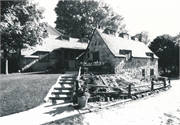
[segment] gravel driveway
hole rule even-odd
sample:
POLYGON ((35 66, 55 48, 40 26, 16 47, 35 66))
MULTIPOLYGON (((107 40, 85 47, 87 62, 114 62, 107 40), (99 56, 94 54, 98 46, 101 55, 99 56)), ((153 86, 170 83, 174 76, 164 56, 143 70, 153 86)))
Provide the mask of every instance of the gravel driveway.
POLYGON ((106 125, 156 125, 180 125, 180 80, 172 80, 171 82, 172 86, 173 87, 168 90, 152 96, 154 97, 149 97, 144 99, 140 99, 132 102, 127 103, 123 105, 115 105, 117 106, 107 108, 97 112, 94 112, 82 115, 82 123, 85 125, 101 125, 99 124, 106 125))

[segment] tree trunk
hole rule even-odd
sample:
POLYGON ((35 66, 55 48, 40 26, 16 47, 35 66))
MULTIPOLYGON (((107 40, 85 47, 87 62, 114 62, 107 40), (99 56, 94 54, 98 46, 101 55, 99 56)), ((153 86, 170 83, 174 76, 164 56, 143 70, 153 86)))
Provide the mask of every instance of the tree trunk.
POLYGON ((6 57, 5 64, 5 74, 8 74, 8 59, 6 57))
POLYGON ((21 52, 21 47, 18 51, 18 61, 19 67, 19 71, 22 72, 22 65, 21 52))
POLYGON ((7 50, 5 48, 4 52, 5 64, 5 74, 8 74, 8 63, 7 54, 7 50))

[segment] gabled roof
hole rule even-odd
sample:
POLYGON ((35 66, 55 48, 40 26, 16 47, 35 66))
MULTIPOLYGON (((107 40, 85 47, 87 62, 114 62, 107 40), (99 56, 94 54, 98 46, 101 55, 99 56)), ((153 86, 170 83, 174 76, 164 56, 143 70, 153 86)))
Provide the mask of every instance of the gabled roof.
MULTIPOLYGON (((103 31, 99 29, 96 29, 96 30, 102 38, 109 49, 114 55, 114 56, 119 57, 125 57, 125 55, 123 55, 119 54, 119 51, 122 50, 131 50, 132 52, 132 56, 134 57, 147 58, 151 58, 151 57, 146 55, 147 52, 154 53, 143 43, 138 41, 130 40, 125 39, 120 37, 109 35, 101 32, 103 32, 103 31)), ((158 58, 155 54, 154 57, 154 58, 158 58)))
POLYGON ((50 25, 48 24, 46 28, 46 29, 50 35, 56 35, 54 36, 64 35, 61 33, 50 25))
POLYGON ((64 35, 53 28, 51 27, 50 27, 46 29, 49 34, 49 38, 44 39, 42 45, 38 45, 32 48, 33 49, 28 49, 22 50, 21 54, 27 56, 31 55, 36 52, 38 51, 51 52, 54 50, 62 48, 71 49, 85 50, 86 49, 88 44, 87 43, 77 42, 80 40, 76 38, 69 38, 69 42, 68 40, 63 40, 57 39, 58 37, 64 35))

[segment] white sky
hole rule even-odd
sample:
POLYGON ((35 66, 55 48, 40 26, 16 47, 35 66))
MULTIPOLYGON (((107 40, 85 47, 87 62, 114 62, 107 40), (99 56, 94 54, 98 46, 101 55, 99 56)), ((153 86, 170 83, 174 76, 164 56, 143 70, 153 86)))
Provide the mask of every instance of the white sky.
MULTIPOLYGON (((180 0, 106 0, 108 4, 109 4, 113 7, 115 11, 124 17, 125 25, 126 23, 126 28, 129 32, 128 33, 133 36, 134 35, 141 32, 142 31, 148 31, 149 33, 150 39, 152 40, 158 36, 164 34, 168 34, 172 36, 176 36, 180 31, 180 0)), ((40 6, 45 7, 46 11, 44 14, 46 22, 48 22, 51 26, 55 27, 54 21, 56 20, 56 15, 54 9, 56 6, 58 2, 58 0, 34 0, 37 2, 39 1, 40 5, 40 6)))

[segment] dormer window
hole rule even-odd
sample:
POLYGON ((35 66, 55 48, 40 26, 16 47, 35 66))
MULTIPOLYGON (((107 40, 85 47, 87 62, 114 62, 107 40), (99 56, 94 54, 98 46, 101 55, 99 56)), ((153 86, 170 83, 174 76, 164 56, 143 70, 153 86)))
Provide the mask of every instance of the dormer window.
POLYGON ((81 41, 83 43, 88 43, 89 40, 86 38, 82 38, 81 41))
POLYGON ((151 61, 154 61, 154 54, 150 52, 146 52, 146 55, 150 57, 151 57, 151 61))
POLYGON ((69 41, 70 39, 70 37, 66 35, 60 35, 60 36, 55 39, 57 39, 69 41))
POLYGON ((126 55, 126 61, 129 61, 131 59, 132 55, 132 51, 130 50, 119 50, 119 54, 124 55, 126 55))
POLYGON ((128 40, 129 38, 129 34, 125 33, 121 33, 120 32, 119 37, 121 37, 128 40))
POLYGON ((64 35, 62 36, 61 37, 62 40, 67 40, 68 42, 70 37, 68 36, 67 36, 64 35))
POLYGON ((117 31, 109 28, 107 28, 102 32, 106 34, 115 36, 116 32, 117 31))

